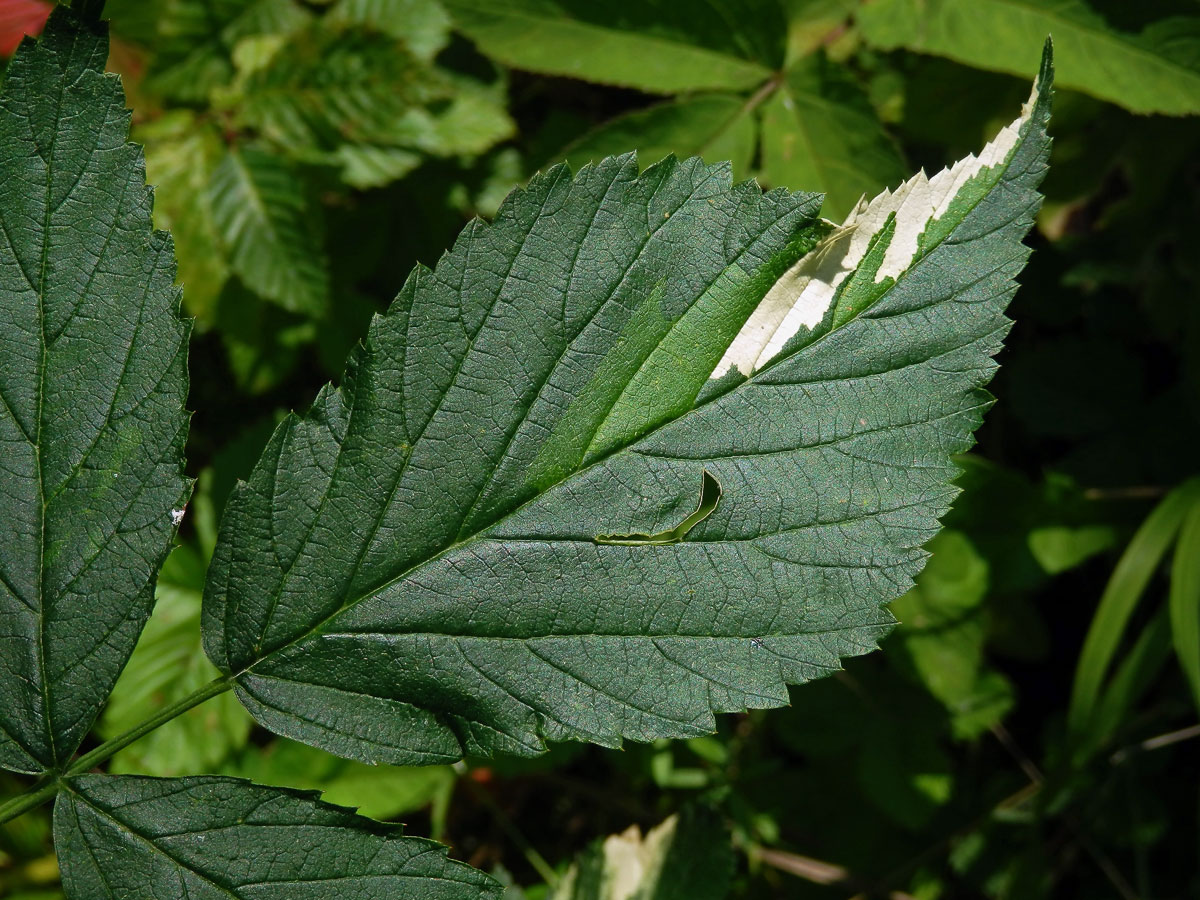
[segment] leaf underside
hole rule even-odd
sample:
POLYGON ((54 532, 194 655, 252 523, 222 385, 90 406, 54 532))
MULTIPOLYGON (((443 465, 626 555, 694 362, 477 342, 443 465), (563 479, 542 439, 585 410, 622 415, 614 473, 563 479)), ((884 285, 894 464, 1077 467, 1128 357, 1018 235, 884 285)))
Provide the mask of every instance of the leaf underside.
POLYGON ((966 450, 991 398, 983 391, 1009 323, 1003 314, 1028 251, 1020 240, 1031 225, 1048 148, 1049 63, 1025 112, 978 161, 971 157, 940 180, 914 179, 885 218, 875 205, 842 230, 816 219, 817 197, 729 184, 728 168, 669 158, 639 174, 632 154, 580 169, 553 168, 507 199, 494 224, 472 223, 433 271, 419 267, 352 357, 341 386, 324 388, 308 413, 282 422, 250 479, 230 499, 205 591, 206 650, 259 722, 278 732, 368 762, 433 763, 473 754, 541 752, 545 740, 578 739, 607 744, 710 732, 714 713, 786 704, 787 687, 835 670, 841 657, 868 652, 892 624, 884 605, 908 589, 954 493, 952 455, 966 450), (865 249, 823 309, 764 363, 726 370, 723 353, 759 341, 759 316, 743 325, 784 274, 810 257, 826 268, 848 258, 859 241, 865 249), (693 509, 705 471, 721 485, 720 503, 674 542, 606 545, 596 535, 654 535, 675 530, 693 509), (914 223, 914 207, 941 191, 914 223))
POLYGON ((151 229, 151 199, 140 149, 126 141, 129 119, 118 78, 104 74, 107 32, 60 7, 51 17, 41 42, 26 41, 8 66, 0 109, 0 425, 0 766, 36 773, 67 761, 87 733, 133 647, 152 606, 154 581, 190 488, 182 473, 182 451, 188 425, 186 351, 189 325, 179 318, 171 238, 151 229))
POLYGON ((212 776, 169 779, 100 775, 66 779, 55 805, 54 833, 65 888, 70 898, 124 900, 177 897, 192 900, 393 900, 497 900, 501 887, 485 874, 446 857, 444 847, 432 841, 403 836, 399 827, 380 824, 315 799, 316 794, 255 785, 239 779, 212 776))

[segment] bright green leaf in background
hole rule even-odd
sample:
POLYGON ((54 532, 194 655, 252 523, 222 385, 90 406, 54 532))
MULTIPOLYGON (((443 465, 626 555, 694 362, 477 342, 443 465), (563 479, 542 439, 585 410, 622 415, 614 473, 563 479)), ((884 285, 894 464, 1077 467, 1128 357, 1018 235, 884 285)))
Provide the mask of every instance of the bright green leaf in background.
POLYGON ((208 189, 213 220, 228 255, 230 267, 250 289, 290 311, 315 315, 322 312, 329 301, 328 263, 321 247, 321 223, 316 210, 307 202, 305 185, 285 160, 258 147, 228 150, 213 172, 208 189))
POLYGON ((1176 653, 1197 704, 1200 709, 1200 497, 1193 503, 1182 523, 1172 566, 1169 600, 1169 612, 1176 653))
MULTIPOLYGON (((180 700, 212 681, 218 675, 200 648, 200 612, 205 564, 189 546, 175 548, 158 575, 154 613, 114 688, 97 730, 103 738, 112 738, 136 726, 147 717, 180 700)), ((246 743, 252 723, 236 699, 226 693, 174 719, 116 755, 110 765, 110 772, 170 776, 210 771, 246 743)))
POLYGON ((750 88, 765 80, 782 61, 786 28, 779 6, 771 0, 736 0, 726 3, 681 4, 670 0, 619 0, 598 4, 584 0, 512 0, 500 4, 483 0, 445 0, 457 26, 489 56, 516 68, 667 94, 688 90, 750 88))
POLYGON ((962 533, 946 529, 926 547, 934 556, 917 579, 917 586, 890 606, 904 627, 898 630, 893 643, 934 697, 948 708, 956 737, 972 738, 1002 718, 1012 704, 1011 688, 1003 677, 985 666, 984 655, 987 626, 983 604, 988 588, 988 565, 962 533))
POLYGON ((217 133, 203 125, 192 111, 176 110, 140 127, 137 136, 145 146, 147 170, 155 187, 154 220, 156 227, 170 231, 174 242, 188 251, 179 258, 177 278, 185 293, 187 309, 194 315, 209 319, 228 276, 229 268, 214 218, 212 198, 208 186, 212 173, 225 151, 217 133))
POLYGON ((240 40, 263 34, 286 35, 302 27, 309 21, 311 14, 291 0, 165 0, 157 18, 155 63, 149 75, 150 84, 157 93, 186 102, 201 102, 207 99, 209 92, 229 82, 234 74, 233 50, 240 40))
POLYGON ((186 357, 189 325, 179 317, 172 241, 166 233, 151 231, 151 202, 140 149, 127 142, 129 117, 118 78, 102 74, 108 46, 106 29, 59 8, 39 44, 26 43, 7 68, 0 104, 0 434, 0 702, 0 765, 32 774, 66 763, 85 737, 132 649, 152 606, 155 576, 179 523, 191 487, 181 471, 189 417, 183 407, 188 388, 186 357))
POLYGON ((908 170, 893 139, 885 132, 869 102, 851 73, 819 52, 801 60, 788 70, 779 89, 763 106, 761 176, 766 186, 817 185, 827 194, 823 212, 829 218, 840 222, 860 200, 874 195, 880 187, 900 184, 908 170))
MULTIPOLYGON (((1130 618, 1192 509, 1200 502, 1200 481, 1192 480, 1178 487, 1159 504, 1138 530, 1123 554, 1099 602, 1078 660, 1068 716, 1069 727, 1077 738, 1096 737, 1095 729, 1090 723, 1101 700, 1107 673, 1112 665, 1130 618)), ((1192 586, 1190 569, 1191 563, 1189 559, 1177 566, 1177 573, 1182 575, 1182 584, 1176 579, 1175 589, 1180 596, 1192 586)), ((1175 612, 1172 625, 1188 626, 1190 617, 1175 612)), ((1181 656, 1186 667, 1190 662, 1190 648, 1185 647, 1181 656)), ((1180 546, 1185 553, 1195 536, 1189 534, 1189 542, 1180 546)), ((1191 635, 1182 635, 1175 629, 1181 640, 1188 640, 1191 635)))
POLYGON ((361 815, 380 820, 389 820, 431 805, 435 838, 439 831, 457 779, 454 769, 448 766, 403 767, 399 766, 372 766, 336 757, 315 748, 281 738, 264 748, 251 748, 223 763, 219 769, 221 773, 248 779, 256 783, 304 789, 319 789, 325 802, 356 808, 361 815))
POLYGON ((435 0, 336 0, 329 11, 327 21, 337 25, 357 25, 388 35, 403 43, 407 50, 420 60, 429 61, 450 41, 450 18, 440 3, 435 0))
POLYGON ((1200 114, 1200 16, 1175 17, 1154 22, 1139 34, 1126 33, 1111 26, 1081 0, 873 0, 860 6, 856 19, 867 40, 885 49, 900 47, 944 56, 982 68, 1017 74, 1028 71, 1036 62, 1036 48, 1047 33, 1054 35, 1059 84, 1118 104, 1137 113, 1200 114))
POLYGON ((391 36, 363 29, 334 29, 328 25, 330 16, 289 37, 273 35, 254 45, 243 76, 221 101, 232 105, 240 122, 282 153, 310 163, 329 162, 348 166, 342 177, 354 187, 375 187, 404 174, 430 155, 478 154, 511 133, 512 123, 501 107, 502 98, 471 79, 450 77, 409 54, 391 36), (373 177, 362 174, 368 155, 376 160, 390 155, 391 166, 376 163, 373 177))
MULTIPOLYGON (((149 98, 166 106, 138 126, 136 137, 146 144, 150 180, 157 185, 158 224, 173 228, 185 262, 180 271, 185 300, 203 330, 221 326, 219 307, 231 273, 239 284, 227 289, 237 296, 241 288, 306 319, 331 317, 331 273, 324 228, 326 207, 348 192, 380 188, 401 178, 432 158, 476 157, 512 134, 515 125, 505 110, 504 81, 445 69, 433 60, 449 40, 449 17, 433 0, 339 0, 318 13, 292 0, 202 3, 195 0, 171 0, 132 30, 132 38, 155 52, 146 84, 149 98)), ((238 364, 244 383, 270 389, 286 374, 287 368, 271 364, 253 376, 248 373, 271 349, 243 342, 238 364)))

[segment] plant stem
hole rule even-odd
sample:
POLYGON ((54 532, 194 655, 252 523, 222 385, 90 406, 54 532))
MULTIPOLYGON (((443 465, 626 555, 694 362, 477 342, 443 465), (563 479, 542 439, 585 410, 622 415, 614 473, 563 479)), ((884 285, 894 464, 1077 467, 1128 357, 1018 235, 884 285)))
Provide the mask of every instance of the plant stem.
POLYGON ((24 794, 19 795, 0 805, 0 824, 7 822, 40 805, 55 796, 58 790, 58 783, 56 778, 40 785, 36 785, 24 794))
POLYGON ((118 752, 164 724, 206 701, 230 689, 233 683, 231 678, 222 676, 207 684, 129 730, 99 745, 70 764, 62 774, 48 772, 48 779, 45 783, 36 785, 28 791, 0 805, 0 825, 53 798, 59 790, 59 779, 84 773, 107 760, 118 752))

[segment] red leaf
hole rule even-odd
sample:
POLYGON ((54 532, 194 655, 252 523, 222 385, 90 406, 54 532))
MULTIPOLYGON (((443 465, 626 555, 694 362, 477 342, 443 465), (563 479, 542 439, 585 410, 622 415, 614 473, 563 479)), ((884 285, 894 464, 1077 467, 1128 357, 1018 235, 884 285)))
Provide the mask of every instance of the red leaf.
POLYGON ((54 5, 44 0, 0 0, 0 55, 7 56, 13 53, 25 35, 36 36, 40 33, 54 5))

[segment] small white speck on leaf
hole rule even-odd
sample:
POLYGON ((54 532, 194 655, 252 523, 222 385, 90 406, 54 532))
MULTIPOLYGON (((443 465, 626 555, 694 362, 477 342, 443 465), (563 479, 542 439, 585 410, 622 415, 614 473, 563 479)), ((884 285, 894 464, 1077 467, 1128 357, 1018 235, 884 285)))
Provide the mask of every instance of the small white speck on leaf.
POLYGON ((185 515, 186 509, 172 509, 170 514, 173 526, 178 527, 181 523, 185 515))

